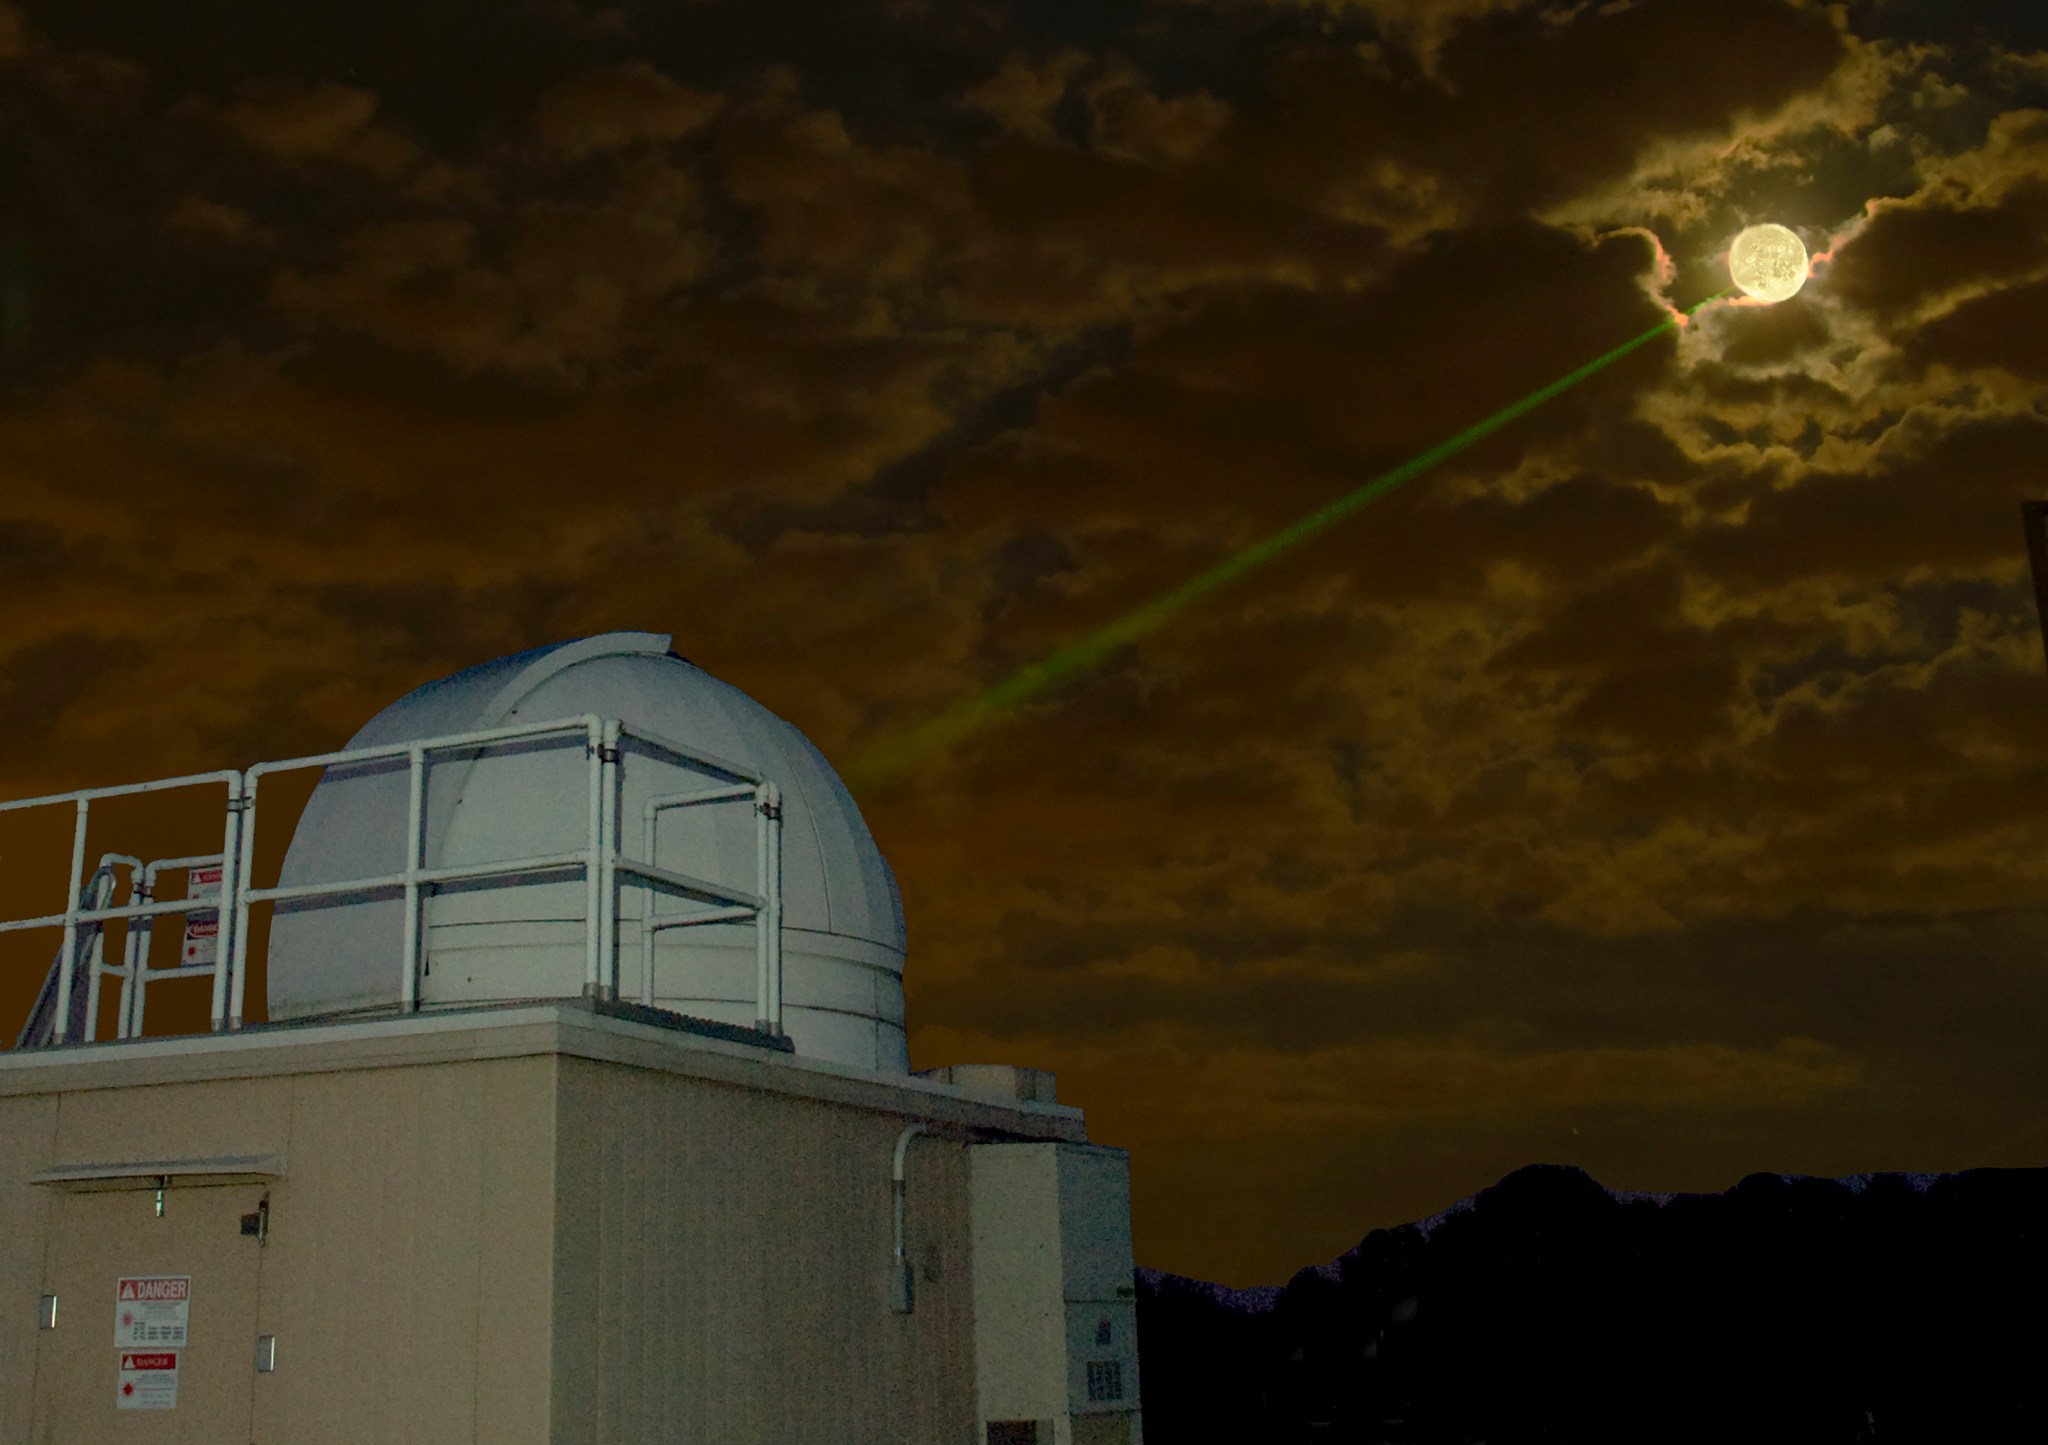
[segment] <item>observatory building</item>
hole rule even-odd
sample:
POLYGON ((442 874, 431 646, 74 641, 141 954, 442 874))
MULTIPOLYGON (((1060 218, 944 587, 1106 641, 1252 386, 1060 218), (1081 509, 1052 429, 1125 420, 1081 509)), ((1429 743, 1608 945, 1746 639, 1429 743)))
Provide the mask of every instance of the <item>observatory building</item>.
POLYGON ((0 1441, 291 1445, 684 1445, 1139 1445, 1138 1366, 1126 1155, 1087 1141, 1081 1110, 1057 1102, 1050 1074, 993 1063, 910 1072, 904 1018, 905 921, 893 876, 834 770, 794 727, 671 652, 667 636, 616 632, 484 663, 400 698, 333 754, 2 804, 5 812, 52 809, 72 838, 68 892, 0 931, 62 940, 15 1048, 0 1055, 0 1441), (153 859, 119 851, 120 800, 143 792, 181 796, 193 823, 187 851, 153 859), (150 998, 210 988, 210 1029, 183 1035, 145 1029, 150 998), (295 824, 279 816, 277 775, 318 780, 295 824), (251 979, 267 993, 266 1022, 243 1019, 251 979))

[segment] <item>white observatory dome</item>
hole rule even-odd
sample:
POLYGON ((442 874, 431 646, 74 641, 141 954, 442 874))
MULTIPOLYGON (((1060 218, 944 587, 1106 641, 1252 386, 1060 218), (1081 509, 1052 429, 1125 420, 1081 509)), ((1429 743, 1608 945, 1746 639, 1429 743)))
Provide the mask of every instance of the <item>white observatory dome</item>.
MULTIPOLYGON (((744 694, 674 655, 664 634, 617 632, 505 657, 426 685, 384 709, 351 739, 352 749, 594 714, 757 772, 782 790, 783 1022, 797 1053, 881 1071, 909 1071, 901 983, 906 935, 898 887, 851 797, 829 764, 799 731, 744 694)), ((425 902, 419 999, 422 1008, 580 995, 585 979, 585 881, 559 875, 545 881, 497 886, 444 886, 425 902)), ((423 868, 527 858, 580 850, 588 842, 588 764, 580 741, 441 756, 428 773, 423 868)), ((267 952, 269 1017, 283 1021, 397 1007, 402 981, 404 904, 397 897, 277 906, 267 952)), ((282 867, 282 887, 387 876, 403 868, 409 785, 401 763, 330 766, 305 808, 282 867)), ((741 920, 657 932, 654 1004, 681 1013, 749 1027, 756 1021, 755 924, 741 920)), ((663 813, 660 866, 743 891, 756 887, 756 828, 751 803, 663 813)), ((640 854, 643 803, 692 780, 633 760, 621 769, 622 852, 640 854)), ((623 997, 640 997, 641 926, 650 894, 633 886, 622 890, 618 936, 623 997)))

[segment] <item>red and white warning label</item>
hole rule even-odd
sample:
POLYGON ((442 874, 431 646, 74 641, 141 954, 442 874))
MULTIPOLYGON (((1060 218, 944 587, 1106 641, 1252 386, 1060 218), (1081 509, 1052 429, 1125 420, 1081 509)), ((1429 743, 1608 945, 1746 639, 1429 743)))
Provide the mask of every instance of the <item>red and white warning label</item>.
MULTIPOLYGON (((217 961, 217 944, 219 928, 219 915, 217 909, 187 913, 180 962, 181 966, 213 966, 217 961)), ((221 891, 223 865, 215 865, 192 867, 188 872, 187 895, 189 900, 217 899, 221 891)))
POLYGON ((174 1351, 122 1351, 119 1356, 119 1363, 116 1404, 118 1409, 169 1409, 175 1407, 177 1400, 179 1354, 174 1351))
POLYGON ((146 1277, 121 1277, 117 1283, 115 1346, 119 1348, 182 1346, 188 1340, 191 1281, 190 1276, 150 1276, 146 1277))
POLYGON ((218 912, 187 915, 179 966, 211 966, 216 963, 219 926, 218 912))

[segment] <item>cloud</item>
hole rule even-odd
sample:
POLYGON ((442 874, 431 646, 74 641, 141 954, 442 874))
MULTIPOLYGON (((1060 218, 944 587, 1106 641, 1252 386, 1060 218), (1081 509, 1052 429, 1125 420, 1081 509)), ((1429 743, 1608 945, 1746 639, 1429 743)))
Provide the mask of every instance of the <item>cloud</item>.
MULTIPOLYGON (((1550 1110, 1590 1111, 1623 1103, 1671 1112, 1812 1103, 1857 1087, 1861 1069, 1816 1040, 1787 1038, 1765 1049, 1736 1049, 1712 1045, 1676 1045, 1661 1049, 1507 1052, 1473 1043, 1392 1042, 1376 1046, 1312 1050, 1286 1055, 1237 1048, 1188 1049, 1181 1041, 1151 1031, 1123 1049, 1091 1048, 1073 1055, 1075 1069, 1087 1072, 1096 1091, 1116 1097, 1123 1137, 1216 1147, 1266 1137, 1278 1119, 1289 1132, 1340 1138, 1426 1119, 1441 1125, 1454 1116, 1498 1113, 1507 1099, 1529 1115, 1550 1110)), ((968 1040, 934 1030, 923 1042, 936 1056, 959 1057, 968 1040)))
POLYGON ((1008 133, 1039 142, 1055 141, 1059 133, 1056 113, 1069 92, 1070 82, 1090 62, 1086 52, 1065 48, 1041 59, 1019 53, 1008 56, 993 74, 963 94, 961 105, 989 117, 1008 133))
POLYGON ((2048 358, 2037 343, 2048 320, 2048 277, 1969 299, 1922 328, 1908 348, 1908 356, 1916 362, 1965 369, 1989 367, 2001 369, 2028 383, 2048 379, 2048 358))
POLYGON ((1314 188, 1334 198, 1358 187, 1369 166, 1403 179, 1387 189, 1390 203, 1424 184, 1436 207, 1492 218, 1564 209, 1630 175, 1668 146, 1725 138, 1755 117, 1783 108, 1827 81, 1850 55, 1842 34, 1823 12, 1767 0, 1745 0, 1734 6, 1694 2, 1577 8, 1569 12, 1497 7, 1449 31, 1420 76, 1389 64, 1388 52, 1377 46, 1304 45, 1281 50, 1271 60, 1267 79, 1278 102, 1242 132, 1238 158, 1299 190, 1314 188), (1752 37, 1739 48, 1721 42, 1735 30, 1752 37))
POLYGON ((65 725, 67 711, 110 684, 123 673, 131 655, 119 641, 83 631, 69 631, 18 648, 0 660, 0 740, 11 747, 30 743, 47 730, 65 725))
POLYGON ((1095 146, 1101 153, 1164 165, 1183 164, 1206 152, 1232 119, 1231 105, 1204 90, 1166 98, 1154 92, 1141 74, 1128 67, 1120 67, 1089 85, 1087 97, 1095 146))
POLYGON ((1848 302, 1889 319, 1933 301, 1982 294, 1990 285, 2026 278, 2048 266, 2048 111, 2011 112, 1996 118, 1984 145, 1929 165, 1917 194, 1879 205, 1842 245, 1826 276, 1829 288, 1848 302))
MULTIPOLYGON (((1013 488, 1031 488, 1033 524, 1102 532, 1105 545, 1135 524, 1159 524, 1158 548, 1183 553, 1190 525, 1202 526, 1202 547, 1241 546, 1373 478, 1656 320, 1630 282, 1646 258, 1633 241, 1592 249, 1558 232, 1510 225, 1446 238, 1357 287, 1323 291, 1306 285, 1220 286, 1146 332, 1120 369, 1084 378, 1042 405, 1032 437, 965 461, 941 486, 936 504, 963 525, 995 518, 1013 488)), ((1471 570, 1461 547, 1447 560, 1422 561, 1414 529, 1436 530, 1441 516, 1403 492, 1374 507, 1371 523, 1350 531, 1347 564, 1364 588, 1387 593, 1458 586, 1471 570)), ((1107 575, 1125 577, 1113 595, 1090 599, 1106 616, 1153 584, 1121 556, 1107 575)), ((1593 390, 1525 424, 1522 446, 1579 419, 1593 390)), ((1602 383, 1627 386, 1626 368, 1602 383)), ((1185 554, 1170 566, 1193 568, 1185 554)))
POLYGON ((398 131, 374 122, 380 103, 374 92, 325 80, 306 87, 269 89, 250 94, 218 110, 219 123, 246 144, 286 163, 328 162, 363 171, 383 182, 395 182, 413 167, 421 155, 416 145, 398 131))
POLYGON ((813 282, 884 294, 906 285, 922 286, 957 253, 972 210, 966 166, 954 158, 909 145, 867 145, 848 132, 844 116, 833 110, 784 109, 773 105, 725 129, 720 146, 726 191, 733 201, 751 211, 761 226, 760 259, 769 267, 811 278, 813 282))
POLYGON ((318 269, 286 264, 273 277, 271 296, 281 310, 305 321, 372 337, 394 348, 434 355, 465 371, 487 366, 564 374, 613 360, 643 333, 655 303, 696 279, 713 255, 713 244, 701 228, 699 189, 691 173, 649 161, 620 170, 607 194, 583 200, 526 198, 503 216, 495 246, 488 249, 475 224, 458 216, 374 221, 343 237, 335 263, 318 269))
POLYGON ((186 195, 172 209, 164 223, 169 230, 238 245, 271 242, 276 239, 274 233, 259 225, 249 213, 237 207, 195 195, 186 195))
POLYGON ((602 70, 582 73, 553 85, 540 99, 534 118, 534 132, 544 147, 565 159, 575 160, 640 144, 673 142, 709 123, 725 105, 723 96, 690 90, 646 63, 636 61, 602 70))

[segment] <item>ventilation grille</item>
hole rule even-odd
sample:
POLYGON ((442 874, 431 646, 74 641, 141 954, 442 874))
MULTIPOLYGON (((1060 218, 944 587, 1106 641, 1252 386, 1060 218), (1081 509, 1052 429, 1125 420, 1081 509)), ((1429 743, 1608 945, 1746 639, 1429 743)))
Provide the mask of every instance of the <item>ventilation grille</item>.
POLYGON ((1124 1398, 1121 1362, 1113 1361, 1090 1361, 1087 1365, 1087 1392, 1089 1401, 1105 1401, 1120 1400, 1124 1398))

